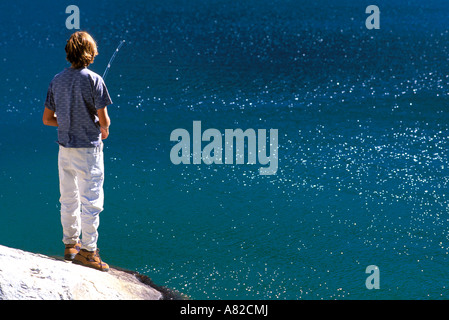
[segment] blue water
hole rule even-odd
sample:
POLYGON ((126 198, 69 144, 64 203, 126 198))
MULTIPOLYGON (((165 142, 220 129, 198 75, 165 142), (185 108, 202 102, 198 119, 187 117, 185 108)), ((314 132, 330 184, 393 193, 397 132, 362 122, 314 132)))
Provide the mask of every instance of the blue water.
MULTIPOLYGON (((104 261, 148 275, 155 283, 179 290, 194 299, 447 299, 449 281, 448 151, 449 5, 448 1, 340 1, 257 0, 234 1, 221 0, 111 1, 77 1, 81 15, 81 28, 90 32, 98 42, 100 54, 90 68, 101 75, 120 40, 126 40, 109 71, 106 81, 114 104, 109 109, 112 122, 110 136, 105 142, 105 210, 101 215, 99 247, 104 261), (259 165, 172 165, 170 133, 178 127, 191 131, 194 120, 200 120, 204 129, 279 129, 279 168, 276 175, 259 176, 259 165), (372 3, 378 5, 381 11, 380 30, 367 30, 365 8, 372 3), (380 269, 380 289, 367 290, 365 268, 374 264, 380 269)), ((59 218, 56 129, 42 126, 41 118, 47 87, 54 74, 66 66, 64 44, 71 32, 65 28, 65 9, 71 1, 20 1, 0 3, 0 229, 0 244, 50 255, 62 255, 61 228, 59 218)))

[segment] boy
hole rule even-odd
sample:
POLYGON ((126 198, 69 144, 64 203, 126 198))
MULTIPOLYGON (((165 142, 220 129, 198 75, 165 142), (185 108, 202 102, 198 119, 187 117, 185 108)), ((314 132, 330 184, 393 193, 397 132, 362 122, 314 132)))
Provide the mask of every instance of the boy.
POLYGON ((71 67, 65 69, 54 77, 49 86, 42 120, 45 125, 58 127, 58 139, 59 149, 58 160, 61 212, 61 221, 63 229, 63 242, 65 246, 64 258, 74 263, 104 271, 109 271, 109 266, 100 259, 97 247, 99 215, 103 208, 104 199, 103 188, 104 175, 103 146, 102 140, 108 138, 110 121, 106 107, 112 103, 108 91, 101 76, 87 69, 98 53, 95 41, 88 33, 80 31, 72 34, 65 47, 67 61, 71 62, 71 67), (82 232, 82 241, 79 240, 82 232))

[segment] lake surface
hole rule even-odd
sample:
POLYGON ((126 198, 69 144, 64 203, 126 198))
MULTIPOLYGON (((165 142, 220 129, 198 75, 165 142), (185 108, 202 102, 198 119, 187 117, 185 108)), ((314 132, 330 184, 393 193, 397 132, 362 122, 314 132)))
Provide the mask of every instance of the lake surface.
MULTIPOLYGON (((446 299, 448 295, 448 135, 449 131, 448 102, 448 1, 377 1, 380 12, 380 30, 368 30, 365 25, 367 1, 227 1, 223 0, 111 1, 79 1, 81 28, 95 36, 100 54, 90 68, 101 75, 120 40, 125 40, 105 79, 114 104, 109 107, 112 124, 109 137, 105 142, 105 209, 101 216, 99 245, 104 261, 148 275, 155 283, 179 290, 195 299, 446 299), (172 164, 169 153, 176 142, 170 141, 170 132, 181 127, 192 133, 193 121, 201 121, 202 129, 278 129, 278 169, 275 175, 259 175, 260 164, 172 164), (372 264, 380 269, 380 289, 367 290, 365 269, 372 264)), ((59 217, 56 129, 43 126, 41 120, 47 88, 53 76, 67 66, 64 45, 72 31, 65 28, 67 1, 41 1, 34 3, 17 1, 0 3, 0 104, 0 244, 50 255, 62 255, 62 233, 59 217)))

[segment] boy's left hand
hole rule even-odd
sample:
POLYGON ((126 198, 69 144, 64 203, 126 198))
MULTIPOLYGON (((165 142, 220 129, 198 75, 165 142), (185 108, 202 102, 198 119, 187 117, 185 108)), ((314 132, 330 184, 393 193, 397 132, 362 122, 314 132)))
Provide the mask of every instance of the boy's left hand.
POLYGON ((108 139, 107 138, 109 135, 109 128, 100 127, 101 134, 102 140, 108 139))

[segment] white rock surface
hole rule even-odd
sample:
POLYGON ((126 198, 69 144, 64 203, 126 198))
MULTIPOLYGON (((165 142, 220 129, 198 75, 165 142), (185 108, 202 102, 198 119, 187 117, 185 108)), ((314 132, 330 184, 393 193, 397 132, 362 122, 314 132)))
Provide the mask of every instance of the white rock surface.
POLYGON ((7 247, 0 245, 0 300, 110 300, 158 300, 163 298, 163 294, 150 286, 139 281, 133 274, 111 268, 109 272, 103 272, 45 256, 7 247))

